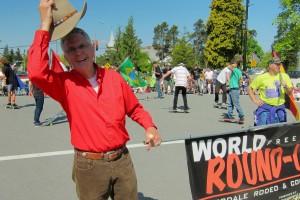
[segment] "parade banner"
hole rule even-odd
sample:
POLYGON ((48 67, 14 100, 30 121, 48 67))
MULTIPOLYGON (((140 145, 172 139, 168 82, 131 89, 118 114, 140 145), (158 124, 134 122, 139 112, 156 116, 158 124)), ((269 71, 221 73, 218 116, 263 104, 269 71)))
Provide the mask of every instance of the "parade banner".
POLYGON ((229 133, 203 137, 187 139, 185 141, 190 184, 193 199, 204 200, 209 200, 213 199, 220 200, 241 200, 252 199, 256 200, 275 199, 283 200, 300 199, 300 137, 299 133, 300 127, 300 123, 287 123, 283 124, 256 127, 229 133))

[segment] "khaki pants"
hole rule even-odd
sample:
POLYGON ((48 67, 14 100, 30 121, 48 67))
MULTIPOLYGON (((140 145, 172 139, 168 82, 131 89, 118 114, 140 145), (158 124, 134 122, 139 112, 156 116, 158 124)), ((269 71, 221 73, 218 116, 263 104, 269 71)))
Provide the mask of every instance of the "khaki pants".
POLYGON ((74 156, 74 160, 72 178, 76 185, 77 195, 80 200, 106 200, 110 197, 114 200, 138 200, 137 183, 136 175, 130 155, 127 149, 126 149, 119 159, 110 162, 102 160, 95 160, 78 157, 74 156))

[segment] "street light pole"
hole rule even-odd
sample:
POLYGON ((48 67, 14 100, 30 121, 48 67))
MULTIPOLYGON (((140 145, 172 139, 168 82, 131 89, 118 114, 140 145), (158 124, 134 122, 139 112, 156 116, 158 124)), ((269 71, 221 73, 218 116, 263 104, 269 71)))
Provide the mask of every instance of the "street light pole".
POLYGON ((245 22, 244 37, 244 44, 243 59, 243 70, 246 71, 247 67, 247 41, 248 27, 247 23, 248 19, 248 9, 250 0, 246 0, 246 11, 245 22))
MULTIPOLYGON (((91 42, 93 42, 94 50, 95 57, 94 60, 95 64, 97 60, 97 52, 99 48, 100 50, 101 41, 100 43, 101 39, 100 41, 100 36, 99 36, 98 40, 95 32, 95 37, 94 37, 95 39, 91 42)), ((102 25, 106 23, 102 21, 99 21, 98 24, 102 24, 102 25)), ((98 34, 100 35, 102 34, 98 34)))

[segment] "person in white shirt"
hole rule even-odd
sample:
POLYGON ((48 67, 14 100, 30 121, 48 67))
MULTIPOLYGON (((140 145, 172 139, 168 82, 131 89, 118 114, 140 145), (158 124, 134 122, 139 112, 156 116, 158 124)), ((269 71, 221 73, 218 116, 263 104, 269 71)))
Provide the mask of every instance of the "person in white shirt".
POLYGON ((225 67, 219 74, 217 78, 217 80, 215 92, 215 97, 214 102, 215 100, 214 107, 218 107, 219 95, 221 89, 222 91, 222 108, 226 108, 227 96, 227 92, 226 83, 230 81, 231 70, 229 69, 232 65, 232 67, 238 63, 234 60, 232 60, 229 65, 230 66, 225 67))
POLYGON ((177 109, 177 107, 178 95, 181 90, 184 104, 184 111, 186 111, 189 109, 187 104, 186 89, 186 88, 188 84, 188 79, 192 80, 192 76, 191 78, 189 71, 185 68, 183 63, 180 63, 179 66, 175 67, 171 70, 169 71, 165 74, 163 76, 161 79, 161 81, 166 77, 171 74, 174 74, 175 78, 176 76, 175 83, 175 91, 173 103, 173 110, 176 111, 177 109))
POLYGON ((211 70, 208 66, 206 70, 206 71, 204 75, 205 75, 206 84, 207 86, 207 90, 208 94, 211 94, 212 92, 213 74, 214 75, 213 71, 211 71, 211 70))

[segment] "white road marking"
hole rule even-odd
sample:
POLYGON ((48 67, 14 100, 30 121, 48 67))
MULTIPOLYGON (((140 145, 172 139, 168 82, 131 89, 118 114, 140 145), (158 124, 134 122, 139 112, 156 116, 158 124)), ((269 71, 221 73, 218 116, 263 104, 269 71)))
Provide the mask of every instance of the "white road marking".
MULTIPOLYGON (((73 154, 74 152, 74 150, 65 150, 67 151, 62 151, 48 152, 40 153, 28 154, 20 155, 6 156, 0 157, 0 162, 2 161, 6 161, 24 159, 34 158, 45 157, 53 156, 66 155, 73 154)), ((141 143, 137 144, 132 144, 126 145, 128 149, 133 148, 145 147, 145 144, 141 143)), ((179 141, 165 142, 160 145, 176 144, 183 143, 184 143, 184 140, 177 140, 179 141)))

